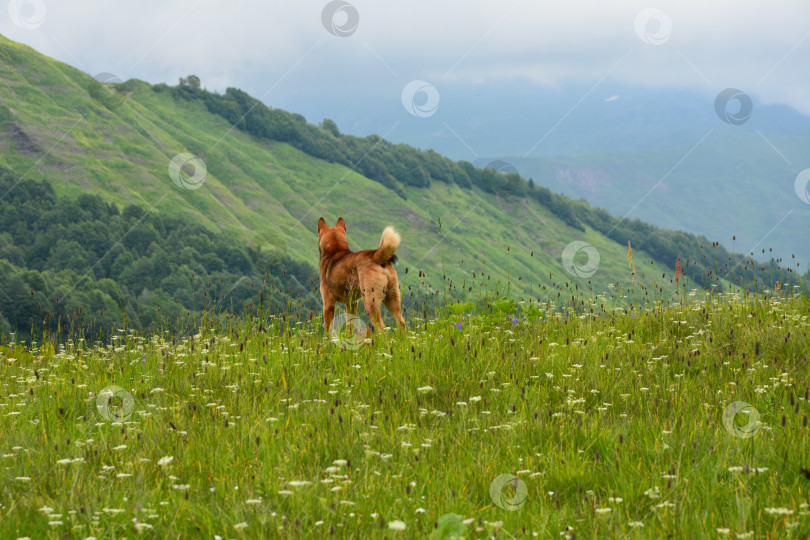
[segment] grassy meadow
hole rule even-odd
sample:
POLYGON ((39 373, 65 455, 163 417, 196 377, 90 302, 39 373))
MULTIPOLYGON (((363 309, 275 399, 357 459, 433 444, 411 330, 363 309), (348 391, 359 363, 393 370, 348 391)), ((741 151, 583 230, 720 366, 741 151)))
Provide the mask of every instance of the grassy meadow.
POLYGON ((14 343, 14 335, 0 350, 0 538, 679 538, 807 538, 810 533, 810 441, 807 362, 809 298, 778 288, 754 295, 681 291, 674 301, 629 309, 596 295, 575 310, 550 304, 516 305, 502 299, 484 308, 458 304, 427 319, 409 317, 405 334, 391 330, 367 340, 347 329, 328 337, 319 318, 303 323, 288 314, 270 317, 261 313, 202 321, 194 335, 139 335, 123 332, 108 343, 14 343))
MULTIPOLYGON (((564 168, 592 173, 590 157, 535 160, 538 183, 383 140, 407 130, 408 111, 385 133, 362 138, 341 134, 332 120, 309 126, 305 118, 260 104, 234 88, 227 99, 182 82, 176 87, 130 80, 106 94, 95 78, 0 36, 0 186, 0 196, 0 336, 0 539, 242 538, 617 539, 705 538, 740 539, 810 539, 810 355, 808 278, 795 254, 785 261, 771 250, 740 252, 733 219, 716 231, 730 251, 716 240, 656 227, 550 193, 544 186, 564 168), (317 219, 348 220, 348 241, 354 250, 377 247, 384 226, 394 225, 404 234, 398 271, 408 329, 367 335, 340 311, 334 334, 325 334, 317 294, 317 219), (176 158, 193 154, 205 167, 195 189, 177 181, 176 158), (81 202, 62 206, 56 196, 81 202)), ((776 160, 758 135, 719 140, 691 157, 693 168, 672 173, 693 151, 598 156, 603 168, 634 181, 630 191, 615 188, 611 203, 644 200, 666 179, 683 188, 712 181, 715 200, 737 209, 741 194, 762 194, 750 178, 770 178, 763 155, 776 160), (741 154, 758 163, 739 168, 741 154), (661 173, 641 174, 655 162, 661 173)), ((744 217, 758 228, 787 208, 778 200, 744 217)), ((770 231, 794 243, 793 227, 780 226, 792 209, 770 231)), ((781 177, 793 179, 793 165, 779 151, 781 177)), ((667 202, 681 218, 703 212, 667 202)), ((803 145, 791 138, 788 155, 803 145)))

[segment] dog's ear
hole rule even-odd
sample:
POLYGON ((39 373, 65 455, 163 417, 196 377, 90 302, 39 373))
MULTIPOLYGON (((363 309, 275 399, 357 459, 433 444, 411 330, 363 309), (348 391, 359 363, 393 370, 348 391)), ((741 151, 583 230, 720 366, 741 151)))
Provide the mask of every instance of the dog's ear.
POLYGON ((317 229, 319 234, 321 231, 321 230, 327 226, 325 221, 323 217, 321 217, 318 222, 317 229))
POLYGON ((346 224, 342 217, 339 217, 337 222, 336 227, 342 228, 344 232, 347 230, 346 224))

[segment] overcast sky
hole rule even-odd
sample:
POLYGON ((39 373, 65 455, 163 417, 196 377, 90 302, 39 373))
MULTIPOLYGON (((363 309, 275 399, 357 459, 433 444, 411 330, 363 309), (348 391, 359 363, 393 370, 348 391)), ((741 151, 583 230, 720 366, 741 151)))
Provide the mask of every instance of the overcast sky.
POLYGON ((292 96, 328 94, 368 95, 405 86, 412 80, 424 80, 439 86, 443 83, 475 84, 521 78, 545 85, 606 80, 632 84, 674 86, 719 91, 728 87, 740 88, 765 103, 784 103, 810 115, 810 3, 805 0, 763 2, 731 0, 686 0, 650 2, 589 0, 575 1, 355 0, 348 4, 330 4, 325 1, 260 1, 165 0, 157 1, 1 0, 8 8, 0 11, 0 33, 94 75, 106 71, 121 77, 175 84, 180 76, 197 73, 206 89, 222 91, 230 85, 241 88, 271 104, 282 104, 292 96))

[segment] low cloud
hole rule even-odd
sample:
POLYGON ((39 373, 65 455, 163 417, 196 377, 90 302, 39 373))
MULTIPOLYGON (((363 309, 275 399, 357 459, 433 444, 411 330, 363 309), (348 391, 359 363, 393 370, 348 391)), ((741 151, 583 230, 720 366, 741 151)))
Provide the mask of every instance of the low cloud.
MULTIPOLYGON (((664 17, 651 18, 640 36, 637 16, 650 5, 642 2, 608 3, 595 0, 551 3, 525 0, 516 2, 422 1, 351 2, 360 18, 356 30, 344 38, 332 34, 323 26, 322 11, 327 2, 231 2, 169 0, 154 3, 42 0, 47 12, 37 28, 22 29, 11 15, 0 18, 0 32, 89 73, 110 72, 122 77, 174 84, 180 76, 196 73, 208 89, 220 91, 235 85, 271 103, 302 93, 369 95, 415 80, 481 83, 523 78, 544 85, 598 81, 603 78, 639 85, 720 90, 729 86, 743 89, 765 103, 784 103, 810 115, 810 35, 806 23, 810 18, 810 4, 784 0, 765 4, 724 0, 661 2, 657 6, 664 17)), ((30 13, 32 0, 11 2, 30 13)))

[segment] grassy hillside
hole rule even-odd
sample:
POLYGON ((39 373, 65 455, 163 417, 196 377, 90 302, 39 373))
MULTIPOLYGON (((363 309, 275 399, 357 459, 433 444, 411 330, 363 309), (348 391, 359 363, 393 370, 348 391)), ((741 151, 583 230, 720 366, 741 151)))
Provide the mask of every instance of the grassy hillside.
MULTIPOLYGON (((177 100, 169 93, 156 92, 147 84, 132 81, 126 101, 112 110, 93 99, 86 89, 93 79, 79 71, 36 54, 28 48, 3 39, 0 97, 6 110, 4 135, 0 137, 3 165, 28 178, 52 180, 57 193, 71 195, 92 192, 120 205, 133 203, 165 213, 194 219, 217 231, 224 231, 259 245, 272 246, 315 264, 315 222, 322 215, 335 221, 340 214, 347 218, 352 246, 373 247, 383 226, 391 223, 403 229, 402 258, 405 264, 432 270, 440 266, 442 249, 454 252, 453 263, 474 255, 492 257, 491 272, 504 278, 507 254, 485 249, 487 245, 522 247, 526 254, 536 247, 537 275, 559 270, 557 260, 565 243, 578 234, 537 203, 499 200, 480 192, 435 183, 430 189, 406 188, 407 201, 395 196, 390 190, 342 166, 311 158, 286 144, 253 138, 228 124, 223 118, 209 113, 201 102, 177 100), (202 188, 191 192, 177 188, 166 173, 170 160, 178 153, 188 151, 204 159, 209 174, 202 188)), ((511 269, 528 277, 531 270, 528 259, 522 256, 511 269)), ((608 264, 601 282, 617 277, 608 264)), ((604 246, 621 260, 621 246, 604 246)))
MULTIPOLYGON (((316 220, 322 215, 333 223, 339 215, 347 219, 350 246, 357 250, 376 246, 383 226, 394 225, 402 232, 401 271, 406 301, 414 294, 434 294, 447 301, 471 300, 470 287, 475 283, 491 297, 505 295, 545 300, 554 295, 572 302, 600 293, 641 300, 671 296, 676 256, 683 255, 683 269, 688 279, 702 286, 721 285, 732 277, 726 270, 758 272, 759 286, 797 281, 795 274, 771 273, 769 265, 729 258, 724 249, 694 236, 656 230, 638 222, 619 222, 608 214, 528 185, 522 178, 499 175, 446 160, 433 153, 392 145, 376 136, 361 139, 339 135, 336 126, 320 128, 306 124, 302 118, 267 107, 236 91, 218 97, 187 85, 176 88, 133 81, 111 88, 100 86, 92 77, 0 36, 0 166, 10 169, 17 180, 1 197, 6 199, 20 181, 47 180, 59 196, 71 198, 90 193, 118 206, 135 205, 145 211, 197 223, 241 246, 250 246, 317 267, 316 220), (200 189, 183 189, 170 180, 169 165, 176 155, 187 152, 200 157, 208 172, 200 189), (574 240, 594 245, 600 262, 594 274, 583 278, 566 271, 561 260, 563 250, 574 240), (364 152, 352 165, 359 170, 367 166, 366 157, 381 155, 369 178, 338 162, 364 152), (416 187, 404 175, 412 164, 430 187, 416 187), (333 160, 316 158, 334 143, 339 150, 333 160), (282 126, 288 131, 291 144, 272 139, 282 126), (225 119, 237 105, 247 111, 232 123, 225 119), (633 242, 635 276, 628 261, 628 242, 633 242)), ((573 264, 586 264, 582 252, 573 264)))
POLYGON ((412 322, 406 334, 388 334, 363 347, 324 340, 316 323, 286 324, 279 318, 262 328, 261 318, 205 327, 194 337, 120 335, 107 347, 70 342, 63 348, 14 343, 0 349, 0 426, 1 538, 117 538, 125 536, 255 538, 562 538, 806 538, 810 533, 810 450, 807 298, 777 292, 740 298, 692 292, 679 304, 625 314, 596 301, 585 305, 596 317, 555 316, 549 305, 535 320, 484 314, 412 322))

